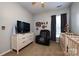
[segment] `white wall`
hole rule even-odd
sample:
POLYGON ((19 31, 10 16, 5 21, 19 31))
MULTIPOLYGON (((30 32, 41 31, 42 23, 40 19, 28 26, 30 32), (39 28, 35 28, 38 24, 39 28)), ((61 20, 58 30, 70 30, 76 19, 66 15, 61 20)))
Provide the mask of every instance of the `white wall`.
POLYGON ((71 31, 77 34, 79 34, 79 3, 78 2, 74 2, 74 4, 73 2, 70 10, 71 10, 71 31))
POLYGON ((0 6, 0 53, 1 53, 10 49, 10 38, 12 34, 12 29, 14 25, 16 22, 16 20, 19 20, 31 23, 32 25, 32 20, 31 22, 32 18, 32 16, 28 11, 24 9, 17 3, 11 3, 7 2, 9 3, 4 2, 3 4, 1 1, 0 6), (1 30, 1 26, 5 26, 5 30, 1 30))
MULTIPOLYGON (((10 38, 12 34, 12 28, 16 22, 16 20, 19 20, 31 23, 31 31, 34 31, 36 35, 39 34, 39 31, 36 31, 36 27, 33 26, 35 26, 35 22, 38 21, 46 21, 44 22, 48 21, 48 24, 47 29, 51 30, 51 16, 54 15, 58 15, 62 13, 67 13, 68 15, 67 19, 68 17, 68 24, 69 22, 69 10, 67 9, 58 10, 54 11, 50 11, 43 13, 41 13, 37 15, 33 16, 33 20, 32 17, 32 15, 26 10, 21 7, 18 3, 8 3, 10 2, 6 3, 2 3, 1 1, 0 6, 0 53, 1 53, 8 50, 9 48, 10 50, 10 38), (1 30, 1 26, 5 26, 6 27, 5 30, 1 30)), ((41 28, 40 29, 41 31, 41 28)))
POLYGON ((46 29, 50 30, 51 32, 51 16, 54 15, 59 15, 63 13, 67 13, 67 21, 68 19, 67 23, 69 24, 69 9, 68 8, 66 9, 57 10, 53 11, 50 11, 38 14, 39 15, 34 15, 36 16, 32 19, 35 20, 34 25, 35 29, 34 27, 35 32, 34 30, 36 36, 37 35, 38 35, 41 29, 40 27, 38 31, 37 29, 36 31, 35 22, 42 21, 48 21, 48 25, 46 29))

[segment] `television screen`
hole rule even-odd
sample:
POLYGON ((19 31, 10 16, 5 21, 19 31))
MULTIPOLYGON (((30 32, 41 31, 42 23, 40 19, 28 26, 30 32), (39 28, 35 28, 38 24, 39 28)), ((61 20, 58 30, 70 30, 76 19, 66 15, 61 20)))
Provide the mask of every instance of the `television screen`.
POLYGON ((25 33, 30 32, 30 24, 25 22, 19 21, 17 21, 17 25, 16 30, 17 33, 25 33))
POLYGON ((23 27, 21 26, 23 26, 21 21, 17 21, 17 29, 16 27, 17 31, 16 29, 17 33, 22 33, 23 31, 23 27))
POLYGON ((24 26, 24 28, 23 32, 25 33, 30 32, 30 24, 25 22, 23 22, 24 26))

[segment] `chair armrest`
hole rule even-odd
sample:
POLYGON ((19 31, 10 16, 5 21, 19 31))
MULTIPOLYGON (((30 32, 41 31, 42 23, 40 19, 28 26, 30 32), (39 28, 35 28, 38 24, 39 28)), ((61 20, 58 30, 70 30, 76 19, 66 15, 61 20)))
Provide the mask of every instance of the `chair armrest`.
POLYGON ((48 38, 46 39, 50 39, 50 35, 46 37, 48 38))
POLYGON ((38 35, 37 34, 36 39, 38 39, 42 36, 38 35))
POLYGON ((36 37, 40 37, 40 35, 36 35, 36 37))

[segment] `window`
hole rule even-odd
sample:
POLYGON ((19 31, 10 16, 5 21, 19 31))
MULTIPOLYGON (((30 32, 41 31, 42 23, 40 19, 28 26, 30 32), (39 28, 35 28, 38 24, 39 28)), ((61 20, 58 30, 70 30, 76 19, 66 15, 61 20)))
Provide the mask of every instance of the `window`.
POLYGON ((61 17, 62 16, 58 15, 56 17, 56 37, 59 37, 61 32, 61 17))

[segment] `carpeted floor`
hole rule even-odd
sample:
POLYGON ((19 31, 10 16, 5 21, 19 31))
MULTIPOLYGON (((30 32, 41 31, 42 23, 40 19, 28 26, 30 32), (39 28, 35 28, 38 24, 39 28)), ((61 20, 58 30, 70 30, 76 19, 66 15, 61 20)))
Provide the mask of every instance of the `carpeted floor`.
POLYGON ((59 44, 55 42, 51 42, 50 46, 46 46, 37 44, 34 42, 32 43, 19 51, 21 52, 17 55, 15 51, 12 51, 4 55, 5 56, 64 56, 63 52, 59 44))

